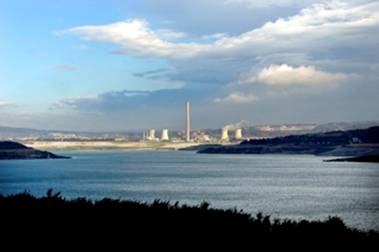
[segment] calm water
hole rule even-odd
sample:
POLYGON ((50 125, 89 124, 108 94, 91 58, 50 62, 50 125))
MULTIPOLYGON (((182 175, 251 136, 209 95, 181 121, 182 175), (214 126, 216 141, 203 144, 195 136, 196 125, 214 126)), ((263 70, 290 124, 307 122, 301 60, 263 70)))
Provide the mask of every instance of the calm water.
POLYGON ((86 196, 93 199, 107 197, 148 201, 161 199, 196 205, 205 200, 210 202, 211 206, 227 208, 236 207, 254 214, 259 211, 281 217, 314 219, 335 215, 342 217, 350 226, 361 228, 370 228, 379 230, 379 164, 359 163, 325 163, 321 157, 298 155, 202 155, 191 152, 157 151, 77 151, 59 153, 75 157, 70 160, 32 160, 0 161, 0 193, 7 194, 22 192, 26 189, 36 195, 44 195, 49 187, 61 192, 66 197, 86 196))

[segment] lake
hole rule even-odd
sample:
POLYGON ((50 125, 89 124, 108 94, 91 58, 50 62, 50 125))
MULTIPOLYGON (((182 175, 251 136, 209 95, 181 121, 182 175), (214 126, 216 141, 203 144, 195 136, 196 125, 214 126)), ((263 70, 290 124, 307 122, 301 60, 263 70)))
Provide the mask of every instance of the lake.
POLYGON ((328 216, 340 216, 350 226, 365 229, 379 229, 379 165, 374 163, 323 162, 324 157, 317 157, 309 155, 229 155, 199 154, 183 151, 116 151, 71 151, 57 152, 57 154, 72 156, 70 160, 24 160, 0 161, 0 194, 18 193, 28 189, 33 195, 44 195, 49 188, 61 192, 64 197, 87 197, 94 199, 106 197, 146 201, 158 199, 195 205, 205 201, 210 202, 212 207, 242 209, 246 212, 254 214, 260 211, 275 217, 317 219, 322 219, 328 216))

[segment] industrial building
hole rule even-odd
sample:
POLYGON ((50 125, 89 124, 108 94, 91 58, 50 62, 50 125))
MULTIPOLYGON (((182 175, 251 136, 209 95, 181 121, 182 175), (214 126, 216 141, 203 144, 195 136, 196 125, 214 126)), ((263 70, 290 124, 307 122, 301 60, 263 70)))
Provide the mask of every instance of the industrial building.
POLYGON ((169 137, 168 129, 166 128, 164 129, 162 129, 161 137, 160 140, 163 141, 168 141, 170 140, 169 137))
POLYGON ((150 141, 156 140, 156 138, 155 133, 156 133, 155 129, 149 129, 148 133, 147 140, 152 140, 150 141))
POLYGON ((229 128, 230 127, 226 126, 221 129, 221 135, 220 142, 229 142, 231 140, 235 141, 239 141, 243 140, 242 129, 243 128, 236 128, 234 132, 234 138, 230 139, 229 134, 229 128))
POLYGON ((243 141, 243 133, 241 125, 228 125, 224 126, 221 130, 221 137, 218 139, 217 133, 213 133, 207 134, 207 131, 195 130, 191 130, 190 101, 185 101, 184 111, 185 113, 184 130, 172 133, 172 136, 170 137, 168 128, 163 128, 161 131, 159 136, 155 135, 158 133, 154 128, 149 129, 147 133, 143 131, 143 139, 150 141, 160 141, 165 142, 169 141, 176 142, 180 142, 184 141, 187 142, 210 143, 225 143, 243 141), (233 135, 229 136, 230 132, 228 131, 233 131, 233 135))
POLYGON ((236 128, 235 132, 235 136, 234 139, 238 141, 238 140, 242 140, 243 139, 242 132, 242 128, 236 128))
POLYGON ((224 142, 228 142, 229 140, 228 127, 224 127, 223 129, 222 127, 221 136, 221 141, 224 142))

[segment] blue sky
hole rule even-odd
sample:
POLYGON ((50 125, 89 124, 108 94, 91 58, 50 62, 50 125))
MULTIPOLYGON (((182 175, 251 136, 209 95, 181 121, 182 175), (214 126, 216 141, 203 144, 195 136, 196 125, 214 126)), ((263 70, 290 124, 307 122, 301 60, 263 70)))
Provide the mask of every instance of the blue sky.
POLYGON ((186 99, 192 101, 194 126, 199 128, 218 127, 242 120, 247 120, 254 124, 370 120, 378 120, 379 70, 379 5, 377 1, 359 0, 324 1, 320 0, 293 1, 230 0, 186 1, 162 0, 120 1, 34 1, 0 0, 0 125, 54 129, 105 130, 127 130, 166 127, 177 129, 183 128, 183 106, 186 99))

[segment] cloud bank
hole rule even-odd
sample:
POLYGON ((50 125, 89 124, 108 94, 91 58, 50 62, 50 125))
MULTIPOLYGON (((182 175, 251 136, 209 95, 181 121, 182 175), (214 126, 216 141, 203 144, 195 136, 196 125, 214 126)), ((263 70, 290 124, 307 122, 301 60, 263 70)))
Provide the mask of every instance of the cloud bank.
POLYGON ((200 43, 195 40, 191 42, 178 42, 166 40, 171 37, 182 38, 184 33, 167 29, 154 30, 150 28, 148 22, 142 19, 134 19, 103 25, 93 25, 74 27, 60 33, 65 34, 76 34, 86 39, 117 44, 121 47, 119 52, 144 57, 155 57, 171 59, 185 59, 207 55, 208 57, 217 56, 227 57, 247 54, 254 55, 271 54, 278 51, 299 50, 313 50, 317 51, 319 47, 332 47, 345 43, 368 45, 377 45, 374 39, 379 37, 366 31, 377 30, 379 22, 379 2, 374 2, 358 5, 335 1, 326 3, 313 5, 304 9, 297 15, 286 18, 281 18, 273 22, 268 22, 258 29, 254 29, 237 36, 226 36, 216 37, 215 41, 208 44, 200 43), (360 40, 368 36, 369 40, 360 40), (316 41, 318 46, 313 47, 316 41))
POLYGON ((217 103, 222 103, 220 102, 229 103, 247 103, 256 102, 258 99, 258 97, 252 94, 246 94, 239 92, 236 92, 232 93, 223 98, 216 98, 214 101, 217 103))
POLYGON ((190 57, 204 50, 205 46, 194 43, 177 43, 171 42, 166 39, 176 39, 184 37, 185 33, 173 31, 166 29, 155 31, 149 28, 147 21, 140 19, 132 19, 128 20, 105 25, 95 26, 87 26, 75 27, 62 32, 62 34, 68 33, 77 34, 88 40, 93 40, 101 42, 108 42, 117 44, 121 46, 118 52, 125 54, 131 54, 144 57, 174 58, 185 58, 190 57))
MULTIPOLYGON (((213 110, 212 115, 222 118, 227 106, 240 106, 230 113, 238 114, 240 118, 250 120, 249 116, 254 116, 245 107, 254 102, 254 107, 267 111, 267 119, 272 111, 277 109, 275 102, 298 117, 299 122, 307 117, 307 110, 316 114, 313 108, 318 108, 320 116, 327 110, 323 104, 337 104, 330 110, 337 114, 349 107, 352 118, 358 118, 354 113, 352 97, 355 97, 354 104, 360 110, 367 110, 367 114, 376 114, 370 108, 375 102, 371 94, 378 92, 376 71, 379 57, 379 1, 307 1, 300 3, 292 0, 274 1, 229 0, 221 1, 219 5, 252 7, 252 16, 256 8, 270 8, 274 6, 294 6, 303 8, 296 14, 282 17, 238 33, 225 31, 222 26, 215 33, 199 34, 176 30, 171 27, 156 27, 143 18, 133 18, 107 24, 78 26, 63 30, 60 34, 77 36, 85 40, 116 45, 116 53, 144 60, 163 60, 166 65, 149 70, 132 73, 135 78, 158 79, 171 83, 185 83, 180 90, 160 90, 156 92, 127 96, 121 91, 111 91, 95 95, 95 99, 67 99, 61 102, 76 110, 113 111, 112 108, 134 109, 146 105, 165 108, 171 103, 178 104, 189 97, 202 106, 204 111, 213 110), (187 95, 189 89, 191 94, 187 95)), ((327 118, 334 117, 331 111, 327 118)))

